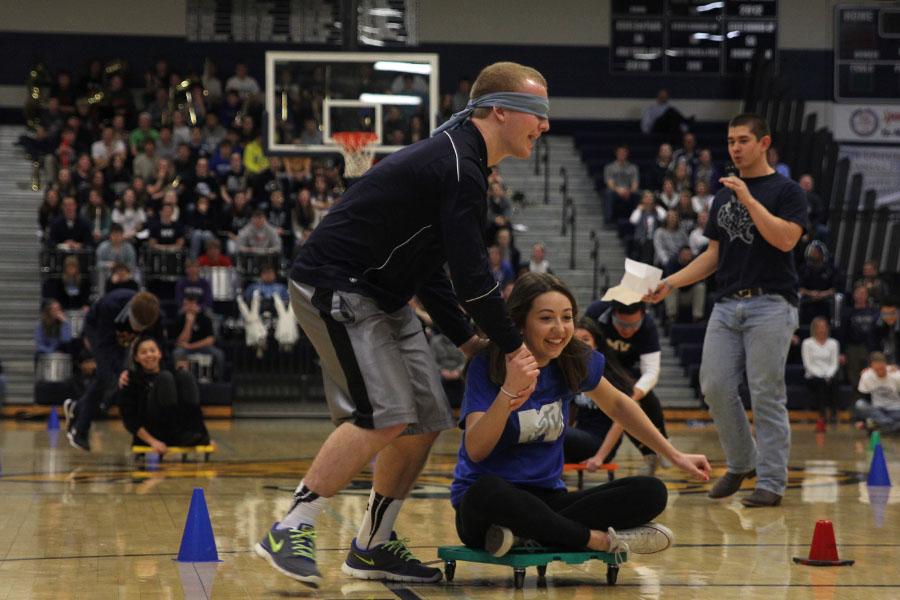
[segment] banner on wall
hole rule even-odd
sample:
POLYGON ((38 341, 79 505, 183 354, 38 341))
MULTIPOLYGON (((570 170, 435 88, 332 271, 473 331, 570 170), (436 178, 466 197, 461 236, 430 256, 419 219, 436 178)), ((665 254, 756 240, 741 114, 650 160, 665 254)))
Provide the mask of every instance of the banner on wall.
POLYGON ((860 172, 863 176, 863 192, 871 189, 876 191, 876 207, 888 205, 895 209, 900 209, 900 147, 876 146, 844 146, 840 147, 839 158, 849 158, 850 162, 849 178, 860 172))
POLYGON ((890 105, 855 104, 834 104, 833 127, 836 141, 843 141, 900 145, 900 104, 890 105))

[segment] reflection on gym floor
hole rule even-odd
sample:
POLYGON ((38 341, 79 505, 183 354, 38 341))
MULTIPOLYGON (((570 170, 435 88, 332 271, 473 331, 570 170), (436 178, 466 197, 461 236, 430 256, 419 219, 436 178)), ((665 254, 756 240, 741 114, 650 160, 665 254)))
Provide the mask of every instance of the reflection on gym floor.
MULTIPOLYGON (((48 432, 42 423, 0 422, 0 599, 161 598, 493 598, 514 597, 577 598, 710 598, 823 599, 900 597, 900 570, 896 569, 899 493, 892 488, 870 488, 864 481, 872 457, 860 433, 845 425, 817 437, 811 427, 795 426, 789 490, 780 508, 746 509, 738 501, 742 494, 716 503, 705 496, 708 485, 686 481, 672 468, 658 472, 670 489, 669 507, 659 520, 675 531, 677 546, 658 555, 634 556, 621 567, 616 586, 606 587, 606 565, 596 561, 572 566, 556 562, 547 567, 547 586, 539 589, 533 568, 526 573, 524 590, 514 590, 511 568, 459 562, 453 582, 430 585, 392 584, 351 580, 339 568, 364 512, 371 473, 364 473, 329 504, 319 523, 319 565, 326 577, 323 588, 315 592, 274 572, 250 550, 265 529, 286 510, 294 487, 332 425, 320 420, 278 420, 210 421, 217 450, 209 462, 184 462, 174 455, 140 464, 129 455, 128 437, 117 422, 98 422, 91 442, 95 452, 87 456, 70 449, 58 432, 48 432), (221 563, 185 564, 175 562, 193 488, 203 487, 221 563), (854 567, 816 568, 793 564, 792 557, 807 555, 817 519, 833 521, 841 558, 856 559, 854 567)), ((398 529, 423 561, 438 563, 437 546, 458 544, 448 493, 460 433, 446 431, 439 440, 418 485, 399 518, 398 529)), ((674 443, 687 451, 708 453, 719 475, 724 468, 714 429, 673 424, 674 443)), ((619 455, 619 477, 636 472, 641 463, 635 449, 627 447, 619 455)), ((896 480, 894 439, 883 441, 889 469, 896 480)), ((585 485, 602 484, 606 474, 587 474, 585 485)), ((567 482, 574 488, 577 478, 567 475, 567 482)))

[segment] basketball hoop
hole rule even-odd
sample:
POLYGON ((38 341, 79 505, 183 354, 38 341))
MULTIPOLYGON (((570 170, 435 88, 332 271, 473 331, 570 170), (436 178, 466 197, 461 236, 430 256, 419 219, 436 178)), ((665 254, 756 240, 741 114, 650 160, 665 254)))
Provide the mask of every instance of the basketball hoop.
POLYGON ((341 153, 344 159, 344 177, 352 179, 362 177, 372 165, 374 157, 374 151, 372 144, 379 138, 375 132, 355 131, 336 132, 331 135, 332 139, 339 145, 341 153))

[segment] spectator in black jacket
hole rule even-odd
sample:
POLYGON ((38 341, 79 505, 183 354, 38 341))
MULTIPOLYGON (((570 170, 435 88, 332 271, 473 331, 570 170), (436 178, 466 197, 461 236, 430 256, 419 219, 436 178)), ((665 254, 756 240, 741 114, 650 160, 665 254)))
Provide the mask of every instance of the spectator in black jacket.
POLYGON ((77 204, 74 197, 68 196, 62 200, 62 214, 52 221, 50 226, 49 241, 51 246, 64 248, 70 250, 77 250, 91 246, 92 236, 91 227, 83 218, 78 215, 77 204))
POLYGON ((856 389, 858 385, 861 371, 867 366, 868 355, 872 348, 872 334, 876 323, 880 317, 880 310, 868 304, 868 291, 864 285, 857 285, 853 291, 853 302, 851 306, 845 307, 841 320, 842 330, 840 345, 843 352, 842 359, 846 366, 848 379, 852 387, 856 389))
POLYGON ((216 239, 220 226, 220 220, 217 213, 211 206, 211 199, 205 195, 201 195, 197 198, 194 211, 188 214, 185 219, 190 229, 190 256, 195 259, 199 256, 207 241, 216 239))
POLYGON ((42 298, 55 300, 60 303, 63 310, 81 310, 86 312, 89 308, 91 288, 88 277, 82 276, 78 256, 69 255, 64 259, 62 275, 58 278, 50 278, 45 281, 42 287, 42 298))
POLYGON ((897 364, 900 353, 900 320, 898 320, 898 311, 897 300, 893 298, 887 298, 881 302, 880 317, 873 327, 870 347, 881 352, 886 355, 889 364, 897 364))
POLYGON ((656 192, 662 190, 663 182, 669 174, 669 168, 673 154, 673 150, 671 144, 667 143, 662 143, 659 147, 657 156, 654 162, 649 168, 645 175, 645 180, 646 188, 656 192))
POLYGON ((521 268, 521 253, 515 246, 512 237, 511 228, 505 227, 498 229, 494 240, 502 255, 502 259, 508 262, 512 268, 515 278, 519 275, 521 268))
POLYGON ((799 178, 798 183, 807 195, 807 201, 809 209, 809 218, 814 230, 814 237, 821 239, 827 234, 827 226, 828 216, 827 207, 822 199, 814 190, 814 180, 812 176, 808 174, 804 174, 799 178))
POLYGON ((841 282, 842 276, 831 260, 826 246, 822 242, 812 241, 805 250, 805 262, 799 271, 800 321, 803 324, 811 323, 813 319, 820 316, 830 320, 834 317, 834 295, 842 291, 841 282))
POLYGON ((199 302, 200 294, 194 291, 184 295, 180 312, 170 331, 170 337, 175 345, 172 357, 177 361, 185 359, 191 354, 204 354, 212 357, 214 367, 213 372, 215 377, 221 377, 224 372, 225 357, 223 351, 215 345, 215 338, 212 320, 202 309, 199 302))

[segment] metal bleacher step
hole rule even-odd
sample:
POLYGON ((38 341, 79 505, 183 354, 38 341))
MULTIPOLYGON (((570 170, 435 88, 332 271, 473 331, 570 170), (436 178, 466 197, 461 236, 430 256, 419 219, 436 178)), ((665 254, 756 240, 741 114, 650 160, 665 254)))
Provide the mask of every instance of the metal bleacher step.
MULTIPOLYGON (((600 197, 572 137, 550 135, 545 137, 550 146, 549 181, 546 186, 550 203, 543 203, 545 186, 543 166, 539 175, 534 173, 534 160, 526 161, 507 160, 502 163, 500 169, 506 184, 512 192, 521 191, 526 195, 526 205, 514 213, 513 223, 526 226, 528 230, 515 232, 515 240, 524 261, 528 259, 533 244, 539 242, 545 244, 547 257, 554 272, 572 288, 582 310, 593 300, 592 289, 593 277, 589 233, 593 229, 599 237, 599 262, 606 270, 610 285, 616 285, 624 269, 624 250, 615 232, 604 228, 600 197), (559 167, 565 167, 568 178, 567 194, 572 200, 576 210, 576 269, 569 269, 571 239, 562 235, 562 204, 560 188, 564 180, 559 167)), ((662 370, 656 390, 664 409, 698 408, 700 404, 668 339, 662 341, 662 370)))
POLYGON ((0 277, 3 293, 0 297, 0 355, 7 384, 6 404, 30 404, 33 400, 34 372, 34 346, 33 335, 38 316, 40 299, 39 244, 37 236, 37 212, 43 193, 30 190, 31 166, 24 152, 14 144, 23 131, 21 126, 0 126, 0 239, 0 277))

